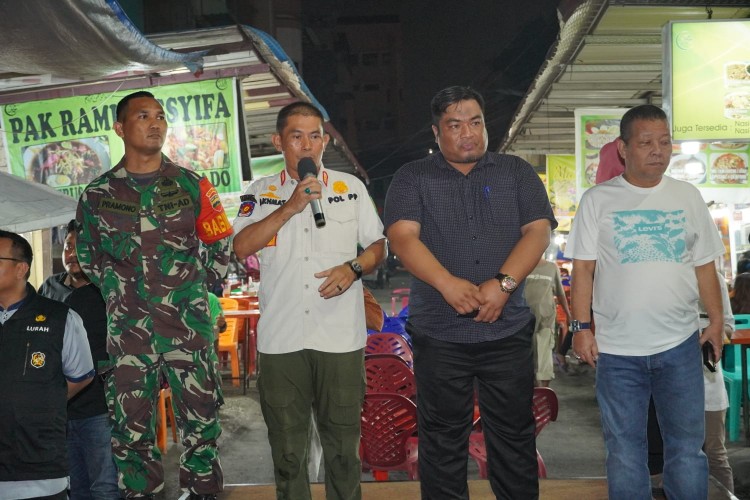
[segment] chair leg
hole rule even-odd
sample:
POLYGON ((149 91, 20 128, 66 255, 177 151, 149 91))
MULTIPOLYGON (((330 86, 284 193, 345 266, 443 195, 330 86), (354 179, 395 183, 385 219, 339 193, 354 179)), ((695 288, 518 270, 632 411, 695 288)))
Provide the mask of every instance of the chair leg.
POLYGON ((372 471, 373 475, 373 478, 377 481, 388 481, 389 475, 388 471, 378 470, 374 470, 372 471))
POLYGON ((538 477, 541 478, 546 478, 547 474, 546 467, 542 458, 538 450, 536 452, 537 457, 538 469, 538 477))
POLYGON ((237 351, 231 353, 231 366, 232 380, 233 386, 238 387, 240 386, 240 380, 239 355, 239 350, 235 350, 237 351))
POLYGON ((171 389, 165 389, 165 404, 166 416, 168 420, 169 425, 171 425, 173 442, 176 443, 178 442, 177 434, 176 421, 172 399, 172 394, 171 389))
POLYGON ((162 454, 166 454, 167 448, 167 428, 166 405, 165 401, 166 397, 165 393, 165 389, 161 389, 159 395, 157 410, 156 435, 156 444, 162 454))

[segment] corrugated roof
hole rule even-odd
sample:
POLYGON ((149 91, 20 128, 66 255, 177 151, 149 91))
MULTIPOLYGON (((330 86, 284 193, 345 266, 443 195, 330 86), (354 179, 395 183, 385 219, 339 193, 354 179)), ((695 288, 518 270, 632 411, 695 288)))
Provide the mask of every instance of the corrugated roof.
MULTIPOLYGON (((550 52, 551 56, 543 64, 516 113, 499 150, 519 154, 574 154, 574 110, 578 108, 629 107, 646 103, 662 105, 662 28, 668 21, 694 21, 708 19, 707 2, 680 1, 666 2, 587 0, 581 4, 562 27, 557 45, 550 52)), ((750 17, 750 8, 746 0, 733 2, 710 2, 712 19, 740 19, 750 17)))
MULTIPOLYGON (((246 138, 253 158, 277 153, 271 142, 277 112, 286 104, 300 100, 315 103, 321 108, 278 43, 265 33, 247 26, 235 26, 161 34, 144 37, 123 17, 116 0, 31 0, 23 2, 23 8, 9 8, 10 0, 0 0, 4 14, 0 26, 15 29, 0 30, 0 44, 6 57, 0 56, 0 105, 69 96, 84 95, 225 77, 237 77, 240 83, 246 138), (86 40, 88 45, 61 43, 65 36, 54 35, 44 27, 65 25, 61 30, 77 39, 86 40), (12 36, 20 30, 33 33, 34 43, 24 43, 25 39, 12 36), (33 24, 29 16, 35 13, 39 16, 33 24), (70 56, 75 58, 75 64, 69 62, 70 56), (6 55, 13 54, 12 62, 6 55)), ((332 137, 323 159, 327 168, 360 174, 367 181, 367 174, 331 123, 326 121, 325 128, 332 137)))

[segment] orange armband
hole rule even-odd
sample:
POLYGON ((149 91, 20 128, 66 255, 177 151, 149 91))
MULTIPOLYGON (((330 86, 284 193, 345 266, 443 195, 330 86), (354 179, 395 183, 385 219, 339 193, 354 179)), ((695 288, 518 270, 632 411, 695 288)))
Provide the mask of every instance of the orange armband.
POLYGON ((200 190, 200 212, 196 222, 196 231, 200 239, 207 244, 211 244, 229 236, 233 233, 232 227, 225 213, 218 193, 216 189, 206 177, 202 177, 199 184, 200 190))

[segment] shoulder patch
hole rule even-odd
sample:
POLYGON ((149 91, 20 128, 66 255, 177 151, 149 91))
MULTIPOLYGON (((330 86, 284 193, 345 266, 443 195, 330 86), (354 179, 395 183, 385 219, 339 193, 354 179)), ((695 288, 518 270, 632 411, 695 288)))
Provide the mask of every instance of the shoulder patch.
POLYGON ((241 204, 238 213, 238 217, 247 217, 251 216, 254 211, 255 207, 257 203, 256 199, 254 195, 242 195, 240 199, 241 199, 241 204))

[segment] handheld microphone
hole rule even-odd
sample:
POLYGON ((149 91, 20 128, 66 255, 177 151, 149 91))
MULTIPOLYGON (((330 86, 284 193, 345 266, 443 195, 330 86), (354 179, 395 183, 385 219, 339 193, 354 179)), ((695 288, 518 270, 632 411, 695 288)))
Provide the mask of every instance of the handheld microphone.
MULTIPOLYGON (((310 176, 317 178, 317 167, 312 159, 305 157, 298 162, 298 173, 300 180, 302 180, 310 176)), ((314 218, 316 227, 320 228, 326 225, 325 217, 323 213, 321 204, 319 199, 312 199, 310 203, 314 218)))

